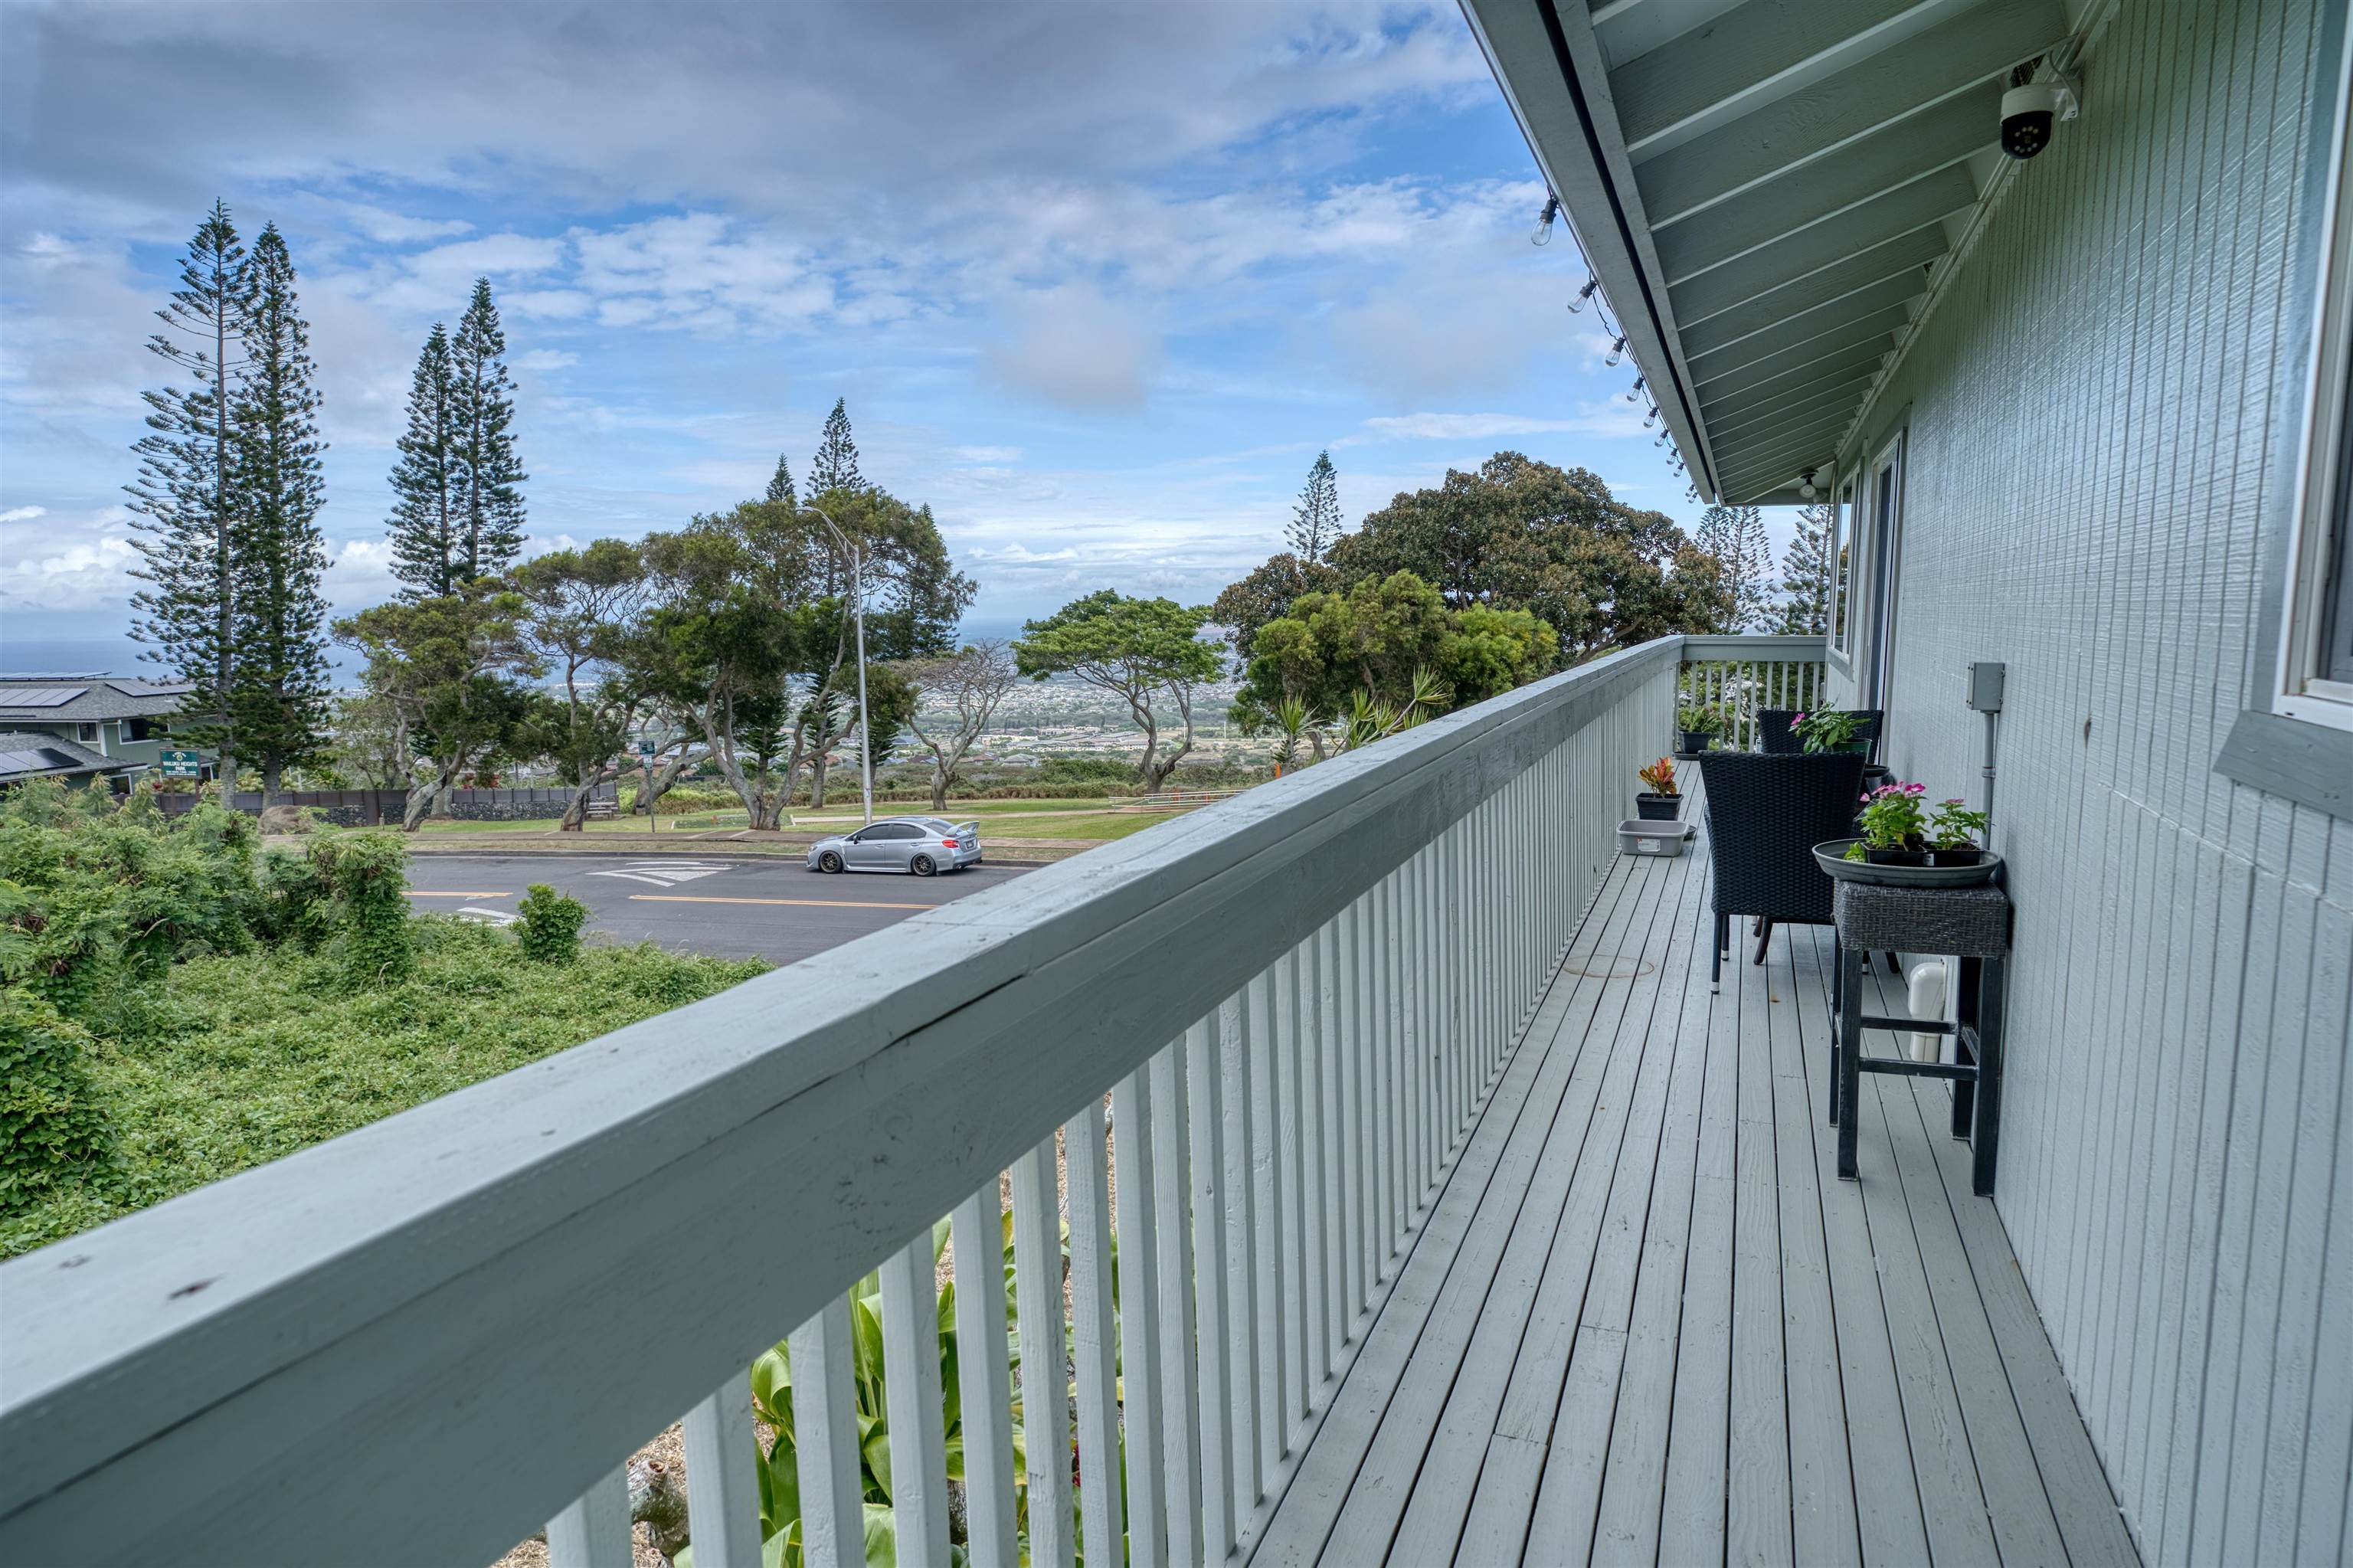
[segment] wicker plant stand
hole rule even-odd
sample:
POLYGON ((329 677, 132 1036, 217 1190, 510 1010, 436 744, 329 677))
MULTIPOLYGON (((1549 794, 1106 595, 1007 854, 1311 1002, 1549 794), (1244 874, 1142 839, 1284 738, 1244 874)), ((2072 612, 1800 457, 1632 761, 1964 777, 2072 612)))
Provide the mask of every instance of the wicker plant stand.
POLYGON ((1972 1141, 1972 1190, 1981 1197, 1993 1192, 1999 1143, 2002 1022, 2011 908, 2004 891, 1993 886, 1939 889, 1903 888, 1841 881, 1833 897, 1838 945, 1837 1014, 1832 1033, 1831 1120, 1838 1128, 1838 1175, 1856 1181, 1861 1074, 1867 1072, 1945 1078, 1953 1082, 1951 1134, 1972 1141), (1866 955, 1873 950, 1953 955, 1958 958, 1957 1022, 1882 1017, 1862 1012, 1862 980, 1866 955), (1865 1057, 1861 1048, 1862 1031, 1869 1028, 1956 1036, 1955 1062, 1922 1063, 1905 1057, 1865 1057))

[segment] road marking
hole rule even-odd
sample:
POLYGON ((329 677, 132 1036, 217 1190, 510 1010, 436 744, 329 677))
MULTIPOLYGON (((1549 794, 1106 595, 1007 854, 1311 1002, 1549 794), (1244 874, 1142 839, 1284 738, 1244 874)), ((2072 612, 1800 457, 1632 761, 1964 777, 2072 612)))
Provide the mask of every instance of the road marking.
POLYGON ((421 897, 485 898, 512 896, 512 890, 457 891, 406 889, 406 896, 421 897))
POLYGON ((942 906, 929 903, 896 903, 877 901, 736 897, 654 895, 628 895, 630 901, 682 902, 711 904, 843 907, 882 909, 934 909, 942 906))
POLYGON ((635 880, 658 885, 673 885, 707 876, 732 868, 732 863, 640 861, 624 869, 590 872, 586 874, 635 880))
POLYGON ((458 914, 460 918, 470 918, 480 923, 502 927, 518 923, 519 916, 514 913, 484 907, 460 906, 458 914))

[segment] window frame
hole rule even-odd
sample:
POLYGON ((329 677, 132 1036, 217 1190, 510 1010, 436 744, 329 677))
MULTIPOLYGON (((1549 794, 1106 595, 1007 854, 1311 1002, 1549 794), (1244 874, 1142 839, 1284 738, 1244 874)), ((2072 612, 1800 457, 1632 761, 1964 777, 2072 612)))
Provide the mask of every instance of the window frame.
POLYGON ((1892 684, 1905 494, 1906 426, 1899 424, 1883 441, 1865 470, 1870 546, 1863 556, 1868 591, 1863 600, 1870 611, 1869 623, 1854 652, 1867 655, 1867 662, 1856 679, 1862 707, 1884 709, 1892 684))
POLYGON ((2353 193, 2347 189, 2353 156, 2353 29, 2348 29, 2335 68, 2336 105, 2330 140, 2311 350, 2305 369, 2306 414, 2300 434, 2275 662, 2266 704, 2271 712, 2287 719, 2353 732, 2353 686, 2332 648, 2353 635, 2353 193))
POLYGON ((1827 546, 1826 567, 1828 580, 1825 610, 1825 650, 1828 660, 1843 673, 1852 674, 1851 635, 1856 502, 1859 493, 1857 472, 1851 471, 1841 477, 1833 492, 1831 533, 1827 546))

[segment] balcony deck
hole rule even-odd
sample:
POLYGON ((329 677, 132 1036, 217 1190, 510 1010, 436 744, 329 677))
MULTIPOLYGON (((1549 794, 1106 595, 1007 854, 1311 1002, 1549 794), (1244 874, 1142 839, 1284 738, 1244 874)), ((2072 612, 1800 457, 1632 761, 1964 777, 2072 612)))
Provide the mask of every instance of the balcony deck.
MULTIPOLYGON (((1865 1075, 1860 1183, 1841 1184, 1825 1110, 1831 940, 1827 928, 1781 927, 1761 969, 1741 922, 1720 995, 1707 986, 1705 837, 1683 859, 1619 862, 1368 1320, 1354 1361, 1242 1545, 1251 1563, 2134 1563, 2137 1555, 1990 1202, 1971 1195, 1966 1146, 1949 1137, 1947 1090, 1936 1081, 1865 1075)), ((1881 973, 1867 1009, 1902 1014, 1901 983, 1881 973)), ((1867 1049, 1892 1053, 1894 1038, 1874 1033, 1867 1049)))

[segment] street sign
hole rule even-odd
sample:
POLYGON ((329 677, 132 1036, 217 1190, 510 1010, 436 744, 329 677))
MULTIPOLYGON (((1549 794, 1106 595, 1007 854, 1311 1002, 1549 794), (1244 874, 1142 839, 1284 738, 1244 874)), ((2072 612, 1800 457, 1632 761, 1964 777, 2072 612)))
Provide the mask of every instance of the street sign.
POLYGON ((199 754, 192 750, 164 750, 160 753, 161 772, 167 777, 197 777, 200 771, 199 754))
POLYGON ((640 739, 636 746, 638 758, 649 759, 656 754, 656 744, 649 739, 640 739))

